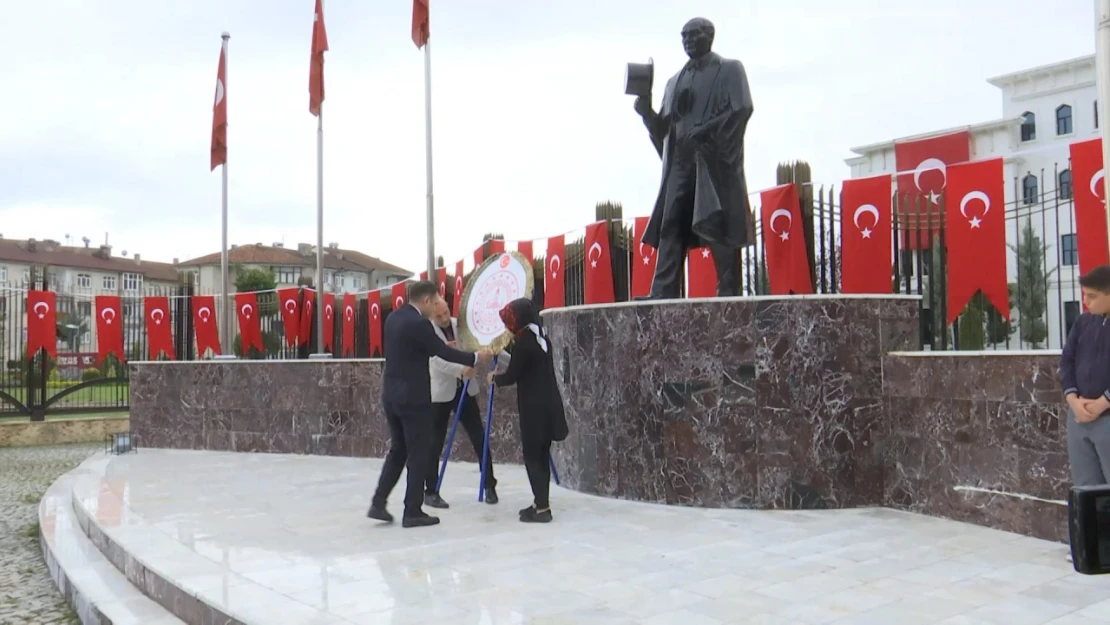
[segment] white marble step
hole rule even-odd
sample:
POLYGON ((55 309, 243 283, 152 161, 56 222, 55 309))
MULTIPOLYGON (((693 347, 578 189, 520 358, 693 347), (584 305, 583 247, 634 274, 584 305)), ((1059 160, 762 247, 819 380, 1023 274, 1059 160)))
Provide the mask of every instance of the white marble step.
POLYGON ((47 491, 39 505, 39 518, 40 536, 44 557, 53 580, 75 612, 83 625, 179 625, 183 622, 143 594, 126 579, 87 537, 75 518, 72 502, 73 482, 86 470, 79 467, 56 480, 47 491))

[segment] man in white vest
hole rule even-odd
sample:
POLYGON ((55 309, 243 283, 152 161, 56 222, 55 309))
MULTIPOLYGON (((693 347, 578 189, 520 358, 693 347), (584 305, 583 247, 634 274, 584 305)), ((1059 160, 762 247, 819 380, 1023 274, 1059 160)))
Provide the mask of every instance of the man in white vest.
MULTIPOLYGON (((433 431, 431 461, 425 484, 425 505, 434 508, 445 509, 450 506, 439 494, 436 488, 444 445, 453 412, 457 406, 466 379, 470 379, 467 396, 463 402, 459 422, 470 440, 476 456, 480 460, 483 454, 484 438, 484 429, 477 400, 479 385, 472 367, 451 363, 434 356, 429 362, 431 386, 431 400, 433 404, 433 431)), ((431 320, 437 336, 454 348, 457 335, 457 319, 451 317, 446 301, 439 297, 431 320)), ((491 451, 486 463, 487 473, 484 501, 488 504, 496 504, 498 500, 493 472, 491 451)))

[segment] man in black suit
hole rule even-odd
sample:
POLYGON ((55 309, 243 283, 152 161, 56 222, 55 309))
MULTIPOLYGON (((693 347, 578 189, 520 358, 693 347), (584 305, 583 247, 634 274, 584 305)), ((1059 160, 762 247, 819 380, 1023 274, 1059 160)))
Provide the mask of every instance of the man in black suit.
POLYGON ((408 469, 403 520, 403 527, 419 527, 437 524, 440 520, 423 512, 424 484, 432 444, 433 416, 430 387, 429 358, 438 357, 448 362, 469 366, 490 362, 492 353, 485 349, 476 353, 459 351, 448 346, 437 337, 429 321, 439 297, 437 285, 429 281, 418 281, 408 288, 408 303, 388 316, 384 327, 385 359, 382 400, 390 431, 390 445, 368 515, 373 519, 392 523, 393 517, 386 509, 386 500, 399 479, 403 468, 408 469))

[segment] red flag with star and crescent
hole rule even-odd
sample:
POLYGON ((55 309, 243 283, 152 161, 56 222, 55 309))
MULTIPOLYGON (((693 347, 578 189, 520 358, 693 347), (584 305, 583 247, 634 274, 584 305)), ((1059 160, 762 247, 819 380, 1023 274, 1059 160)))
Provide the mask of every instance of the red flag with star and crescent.
POLYGON ((427 44, 430 36, 430 21, 429 0, 413 0, 412 23, 412 40, 418 49, 427 44))
POLYGON ((585 254, 584 265, 584 304, 591 304, 611 303, 615 301, 613 271, 609 248, 609 241, 607 223, 603 221, 587 225, 584 243, 585 254))
POLYGON ((290 348, 297 344, 301 324, 300 313, 300 288, 296 287, 280 288, 277 293, 280 306, 286 343, 290 348))
POLYGON ((169 301, 168 297, 162 296, 149 296, 144 299, 145 318, 148 341, 148 358, 153 361, 158 359, 163 353, 170 360, 176 360, 175 348, 173 340, 169 301))
POLYGON ((1077 245, 1079 270, 1083 276, 1096 267, 1110 263, 1110 248, 1106 234, 1107 230, 1107 219, 1105 209, 1105 174, 1102 160, 1102 145, 1100 138, 1073 143, 1070 146, 1077 245))
POLYGON ((380 290, 370 291, 367 295, 369 327, 369 349, 371 358, 381 358, 383 353, 382 335, 383 337, 381 294, 380 290))
POLYGON ((531 262, 534 259, 533 242, 529 240, 530 241, 517 241, 517 251, 525 257, 529 262, 529 267, 531 267, 531 262))
POLYGON ((792 182, 761 192, 761 216, 767 271, 772 295, 802 294, 811 294, 813 290, 796 186, 792 182))
POLYGON ((326 352, 334 353, 335 315, 335 295, 332 293, 325 293, 323 298, 324 312, 324 347, 326 352))
POLYGON ((453 316, 458 317, 464 291, 464 260, 459 260, 456 264, 453 279, 453 299, 451 308, 453 316))
POLYGON ((99 295, 95 297, 98 362, 102 363, 109 354, 114 354, 120 362, 124 362, 123 334, 121 318, 121 302, 119 296, 107 295, 99 295))
POLYGON ((556 235, 548 239, 545 263, 544 290, 544 309, 563 307, 565 303, 565 276, 564 272, 565 256, 565 235, 556 235))
POLYGON ((321 106, 325 98, 324 81, 324 52, 329 51, 322 4, 322 0, 316 0, 315 5, 314 19, 311 43, 311 52, 309 86, 310 100, 309 110, 312 115, 319 116, 321 106))
POLYGON ((949 167, 946 200, 946 245, 947 255, 948 325, 957 319, 976 292, 980 291, 1004 318, 1010 320, 1010 310, 1006 263, 1005 202, 1003 158, 972 162, 949 167))
POLYGON ((253 347, 260 352, 264 352, 258 303, 256 293, 252 292, 235 293, 235 302, 240 334, 240 350, 242 356, 247 356, 249 352, 248 348, 253 347))
POLYGON ((971 132, 966 130, 953 133, 911 141, 897 142, 895 148, 898 193, 900 197, 909 197, 918 201, 900 209, 899 222, 902 235, 901 248, 908 250, 927 249, 931 247, 930 233, 937 234, 940 229, 939 197, 944 192, 949 181, 947 168, 953 165, 966 162, 970 159, 971 132))
POLYGON ((308 344, 312 335, 312 328, 315 321, 316 306, 315 303, 315 290, 304 288, 303 293, 298 336, 299 345, 303 346, 308 344))
POLYGON ((688 275, 687 284, 687 298, 695 298, 713 297, 716 295, 717 277, 714 257, 709 247, 699 247, 689 251, 687 266, 688 275))
POLYGON ((868 178, 845 180, 841 194, 841 270, 842 292, 856 294, 890 294, 893 288, 892 183, 890 175, 881 175, 868 178))
POLYGON ((404 281, 391 286, 391 297, 392 311, 396 311, 403 307, 407 300, 407 285, 404 281))
POLYGON ((436 279, 439 295, 445 299, 446 299, 447 285, 447 272, 446 267, 438 267, 436 270, 436 279))
POLYGON ((655 248, 642 242, 643 236, 650 218, 646 216, 634 218, 634 234, 633 241, 638 242, 637 252, 633 261, 631 280, 631 297, 644 297, 649 295, 653 280, 657 258, 655 248))
POLYGON ((56 294, 50 291, 30 290, 27 294, 26 304, 27 308, 27 353, 28 359, 33 359, 42 348, 52 357, 57 358, 56 294))
POLYGON ((210 295, 194 295, 191 299, 194 325, 194 331, 198 354, 203 355, 211 348, 213 355, 221 355, 221 350, 219 336, 219 331, 216 319, 216 310, 215 297, 210 295))
POLYGON ((355 352, 355 342, 354 338, 355 332, 356 309, 357 305, 354 293, 345 293, 343 296, 342 325, 342 344, 341 348, 343 356, 352 357, 355 352))
POLYGON ((226 62, 223 44, 221 44, 221 50, 219 60, 213 107, 213 119, 211 143, 210 171, 222 164, 226 164, 227 158, 227 99, 226 62))

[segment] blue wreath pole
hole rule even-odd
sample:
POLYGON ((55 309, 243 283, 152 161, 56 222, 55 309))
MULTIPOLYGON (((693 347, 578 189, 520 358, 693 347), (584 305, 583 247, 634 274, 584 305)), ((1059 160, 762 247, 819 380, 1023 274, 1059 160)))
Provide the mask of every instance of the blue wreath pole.
MULTIPOLYGON (((483 503, 485 487, 487 476, 487 466, 489 455, 490 437, 493 412, 493 407, 494 393, 496 386, 491 380, 489 388, 489 393, 487 409, 487 420, 485 431, 482 457, 480 467, 481 474, 478 501, 483 503)), ((494 356, 491 366, 491 371, 496 371, 498 360, 498 356, 494 356)))
POLYGON ((553 457, 549 455, 549 460, 551 472, 554 481, 556 485, 560 485, 560 480, 554 461, 553 457))
POLYGON ((436 487, 436 492, 439 492, 442 484, 453 445, 453 441, 456 433, 463 405, 468 393, 468 388, 471 380, 467 377, 462 388, 462 392, 457 405, 448 437, 446 443, 441 468, 439 472, 436 487))

